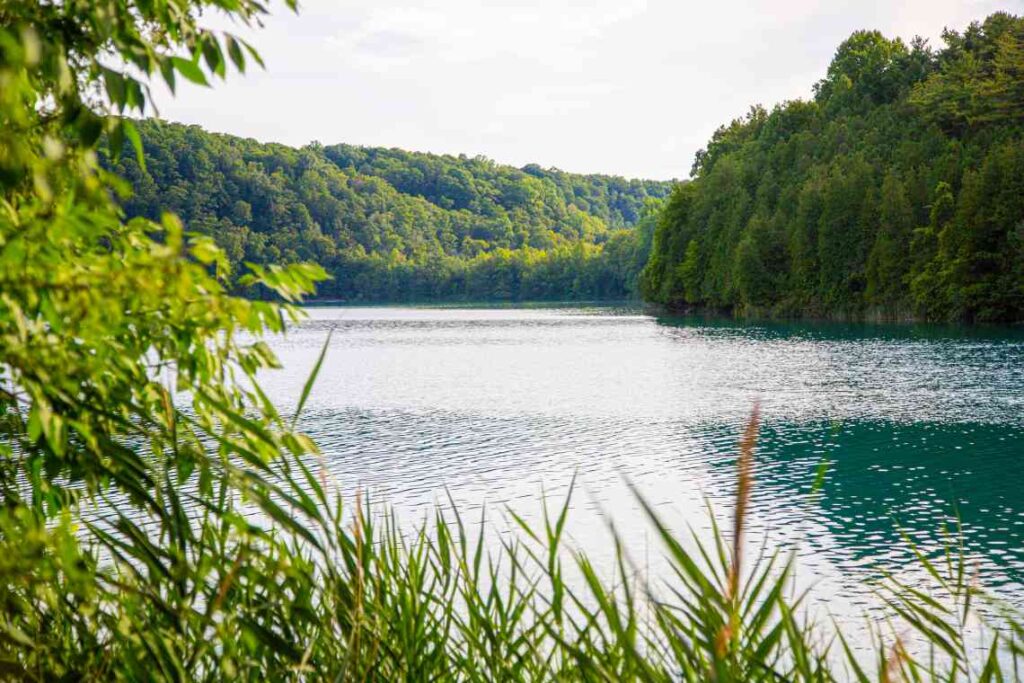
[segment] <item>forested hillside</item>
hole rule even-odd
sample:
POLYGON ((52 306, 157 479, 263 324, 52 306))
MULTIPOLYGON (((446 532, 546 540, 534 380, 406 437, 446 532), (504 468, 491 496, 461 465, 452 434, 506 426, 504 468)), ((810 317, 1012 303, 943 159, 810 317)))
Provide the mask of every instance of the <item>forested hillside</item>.
POLYGON ((659 219, 652 256, 641 280, 647 299, 674 306, 698 305, 739 311, 832 316, 992 321, 1024 320, 1024 20, 999 12, 961 32, 946 31, 942 49, 933 49, 920 39, 907 44, 872 31, 855 32, 839 49, 811 101, 790 101, 768 111, 755 106, 746 117, 719 129, 694 163, 693 181, 677 188, 659 219))
POLYGON ((133 184, 134 192, 122 202, 127 214, 158 218, 163 210, 178 213, 190 230, 214 236, 234 265, 314 261, 324 266, 334 279, 319 286, 318 295, 349 300, 380 301, 439 299, 531 299, 620 297, 635 293, 637 277, 646 260, 652 238, 655 209, 673 186, 670 182, 632 181, 607 176, 582 176, 531 166, 521 171, 483 158, 450 157, 371 148, 312 145, 300 149, 209 133, 195 126, 139 122, 147 164, 142 170, 130 153, 121 156, 114 169, 133 184))
POLYGON ((371 148, 346 145, 335 145, 324 148, 325 155, 340 167, 353 173, 381 177, 402 193, 419 196, 442 208, 463 209, 485 216, 511 215, 516 222, 527 223, 533 220, 537 209, 552 216, 564 216, 567 207, 572 206, 603 221, 610 228, 631 227, 640 218, 647 197, 664 197, 667 193, 666 182, 644 180, 628 180, 620 177, 572 174, 531 164, 521 169, 498 164, 484 157, 466 158, 409 152, 397 149, 371 148))

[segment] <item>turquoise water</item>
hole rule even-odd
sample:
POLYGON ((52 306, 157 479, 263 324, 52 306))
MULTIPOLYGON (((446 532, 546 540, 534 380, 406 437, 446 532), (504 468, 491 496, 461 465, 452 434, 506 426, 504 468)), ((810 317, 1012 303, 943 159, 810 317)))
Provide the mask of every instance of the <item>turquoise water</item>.
POLYGON ((505 504, 529 516, 539 514, 541 494, 558 500, 577 476, 570 531, 573 543, 599 551, 607 548, 609 520, 629 541, 633 555, 656 566, 658 551, 626 482, 633 482, 673 526, 707 533, 706 501, 726 519, 733 490, 736 441, 755 401, 761 404, 764 418, 758 453, 751 537, 798 548, 803 576, 817 584, 816 593, 837 612, 872 604, 860 588, 863 578, 906 570, 909 555, 898 528, 933 552, 942 527, 959 522, 984 582, 1024 606, 1024 444, 1024 334, 1020 329, 757 323, 654 316, 630 308, 309 308, 310 319, 273 344, 287 370, 268 374, 266 384, 284 406, 295 400, 329 330, 334 331, 324 366, 306 409, 303 425, 321 444, 332 479, 346 492, 365 486, 412 524, 448 495, 465 511, 475 515, 486 505, 488 517, 500 524, 505 504), (820 500, 807 493, 822 460, 829 469, 820 500))

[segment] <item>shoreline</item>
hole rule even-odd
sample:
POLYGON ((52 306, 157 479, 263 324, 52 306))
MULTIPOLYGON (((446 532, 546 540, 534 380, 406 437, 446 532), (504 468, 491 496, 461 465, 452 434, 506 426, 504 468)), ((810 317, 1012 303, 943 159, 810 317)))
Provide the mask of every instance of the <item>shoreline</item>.
POLYGON ((861 313, 841 312, 823 313, 816 311, 793 312, 757 307, 730 308, 695 305, 669 305, 634 299, 598 299, 576 300, 572 299, 510 300, 437 300, 355 301, 331 298, 313 298, 302 302, 301 307, 406 308, 493 309, 582 307, 634 308, 654 316, 701 318, 716 321, 788 323, 823 323, 861 325, 952 327, 962 329, 1024 329, 1024 321, 1003 321, 933 320, 904 313, 893 314, 875 310, 861 313))

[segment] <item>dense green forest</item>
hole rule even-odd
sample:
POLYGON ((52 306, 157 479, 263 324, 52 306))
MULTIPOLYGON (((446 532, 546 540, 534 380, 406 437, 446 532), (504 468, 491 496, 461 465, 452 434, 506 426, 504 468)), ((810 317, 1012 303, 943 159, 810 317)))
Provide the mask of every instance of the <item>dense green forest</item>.
POLYGON ((573 174, 532 165, 520 170, 482 157, 455 157, 340 145, 326 147, 315 143, 300 149, 206 132, 198 127, 145 121, 138 124, 145 151, 146 167, 140 167, 132 154, 123 154, 112 168, 132 183, 133 191, 122 203, 128 215, 156 219, 168 209, 180 216, 189 230, 213 236, 235 266, 244 262, 260 264, 311 261, 323 265, 333 278, 318 287, 320 297, 367 301, 486 299, 575 299, 635 296, 638 277, 650 250, 657 208, 673 183, 573 174))
POLYGON ((789 101, 769 111, 755 106, 747 116, 719 129, 694 162, 692 182, 677 187, 658 222, 653 253, 641 280, 647 299, 677 307, 694 305, 752 313, 990 321, 1024 320, 1024 19, 999 12, 961 32, 945 31, 943 49, 933 49, 920 38, 908 44, 873 31, 858 31, 840 46, 823 80, 816 84, 812 101, 789 101))
POLYGON ((759 106, 718 131, 693 164, 693 182, 680 184, 666 203, 674 183, 572 174, 533 165, 518 169, 485 159, 317 143, 298 149, 205 132, 199 128, 146 121, 139 124, 148 164, 143 170, 128 153, 111 165, 135 187, 123 204, 128 215, 157 219, 165 209, 179 214, 190 230, 213 236, 234 265, 311 261, 324 265, 333 278, 319 287, 321 297, 363 301, 608 298, 637 295, 673 307, 700 306, 744 313, 949 320, 1018 320, 1024 318, 1024 20, 1000 12, 959 32, 946 31, 942 50, 919 40, 888 39, 875 31, 858 31, 840 46, 813 99, 787 102, 768 111, 759 106))

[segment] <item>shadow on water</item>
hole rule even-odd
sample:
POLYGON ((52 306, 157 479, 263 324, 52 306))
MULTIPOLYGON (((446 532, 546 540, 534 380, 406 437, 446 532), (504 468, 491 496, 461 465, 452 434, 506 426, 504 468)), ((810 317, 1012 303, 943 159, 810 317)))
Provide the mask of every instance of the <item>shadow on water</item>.
POLYGON ((994 342, 1019 343, 1024 342, 1024 325, 968 325, 921 323, 842 322, 821 320, 753 319, 740 319, 723 315, 694 315, 659 314, 653 317, 659 325, 670 327, 701 328, 713 332, 732 332, 745 336, 755 334, 764 339, 785 339, 792 338, 835 341, 878 340, 907 341, 975 340, 994 342))

